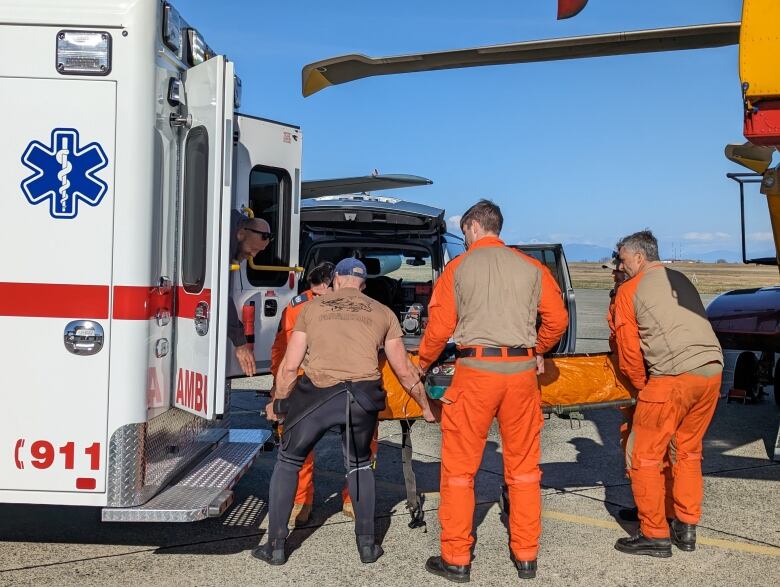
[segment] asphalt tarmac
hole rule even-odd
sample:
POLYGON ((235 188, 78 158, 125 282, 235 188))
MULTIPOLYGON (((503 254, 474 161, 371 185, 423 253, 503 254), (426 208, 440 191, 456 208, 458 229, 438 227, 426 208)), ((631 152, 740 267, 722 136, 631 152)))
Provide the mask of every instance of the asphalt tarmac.
MULTIPOLYGON (((409 529, 401 467, 399 423, 387 422, 380 426, 377 518, 385 556, 373 565, 361 565, 355 547, 352 521, 340 514, 343 461, 339 437, 329 433, 316 449, 315 508, 310 524, 293 532, 289 541, 293 551, 286 566, 272 568, 252 558, 248 552, 262 540, 267 523, 268 484, 276 452, 264 453, 236 488, 235 504, 222 518, 191 524, 101 524, 97 508, 0 505, 0 585, 318 585, 446 585, 444 580, 428 574, 423 567, 428 556, 438 554, 438 506, 440 434, 437 426, 419 422, 412 428, 418 486, 425 496, 426 529, 409 529)), ((780 585, 780 463, 772 460, 780 413, 771 395, 755 406, 720 402, 704 446, 705 500, 697 548, 692 554, 676 550, 670 560, 620 554, 613 547, 615 540, 636 530, 636 524, 617 520, 617 509, 633 504, 629 484, 624 477, 618 437, 620 415, 615 409, 588 413, 583 422, 550 417, 543 432, 543 532, 536 585, 731 585, 780 585)), ((520 582, 508 557, 507 534, 497 505, 502 479, 502 461, 498 430, 492 428, 476 483, 477 507, 475 518, 477 541, 472 569, 473 585, 504 585, 520 582)), ((606 292, 597 290, 578 290, 578 352, 606 350, 606 292)), ((268 427, 261 413, 266 400, 254 392, 269 386, 268 376, 235 384, 232 399, 232 425, 245 428, 268 427)), ((727 367, 732 368, 736 353, 728 353, 727 367)), ((727 372, 724 392, 732 375, 727 372)))

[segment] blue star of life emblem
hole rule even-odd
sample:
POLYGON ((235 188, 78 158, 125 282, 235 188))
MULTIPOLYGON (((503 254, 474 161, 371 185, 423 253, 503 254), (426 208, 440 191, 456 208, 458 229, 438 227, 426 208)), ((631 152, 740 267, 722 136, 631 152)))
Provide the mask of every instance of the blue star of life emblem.
POLYGON ((91 206, 98 206, 108 189, 107 183, 94 175, 107 166, 108 160, 102 147, 96 141, 81 147, 77 129, 57 128, 52 131, 50 147, 36 140, 30 142, 21 158, 22 164, 35 173, 22 181, 21 188, 28 202, 34 206, 48 199, 50 215, 54 218, 63 219, 71 219, 77 217, 79 201, 91 206))

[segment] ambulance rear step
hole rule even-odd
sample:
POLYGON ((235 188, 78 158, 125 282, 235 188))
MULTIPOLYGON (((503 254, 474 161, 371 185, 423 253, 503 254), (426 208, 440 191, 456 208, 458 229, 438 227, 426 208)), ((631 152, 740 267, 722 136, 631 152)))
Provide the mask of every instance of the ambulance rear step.
POLYGON ((178 482, 168 487, 142 506, 124 508, 102 508, 102 520, 108 522, 192 522, 219 516, 230 506, 233 500, 232 489, 253 463, 271 434, 271 430, 255 429, 230 429, 221 442, 178 482))

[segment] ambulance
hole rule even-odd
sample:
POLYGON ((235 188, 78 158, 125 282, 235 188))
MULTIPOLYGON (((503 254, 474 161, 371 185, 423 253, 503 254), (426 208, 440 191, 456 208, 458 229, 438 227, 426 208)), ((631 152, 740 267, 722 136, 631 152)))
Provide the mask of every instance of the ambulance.
POLYGON ((232 501, 231 489, 268 439, 269 431, 231 429, 229 423, 229 377, 239 372, 226 332, 227 302, 252 310, 258 370, 267 372, 271 345, 281 311, 298 291, 297 268, 302 134, 299 127, 238 113, 242 86, 231 61, 213 51, 198 30, 189 25, 172 4, 158 0, 10 0, 0 6, 0 106, 5 114, 0 152, 0 324, 8 336, 0 343, 0 386, 6 418, 0 430, 0 502, 99 506, 105 521, 191 521, 220 514, 232 501), (275 238, 251 263, 231 272, 229 227, 232 209, 268 220, 275 238))

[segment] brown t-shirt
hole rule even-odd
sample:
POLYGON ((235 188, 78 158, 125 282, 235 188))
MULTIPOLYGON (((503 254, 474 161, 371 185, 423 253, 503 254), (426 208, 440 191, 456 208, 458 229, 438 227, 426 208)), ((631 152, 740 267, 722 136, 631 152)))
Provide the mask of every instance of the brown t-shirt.
POLYGON ((378 366, 378 352, 385 342, 403 336, 398 319, 388 307, 364 295, 355 288, 345 288, 318 297, 304 306, 295 324, 294 331, 304 332, 307 336, 307 353, 303 363, 304 372, 317 387, 328 387, 346 381, 378 380, 381 376, 378 366))

